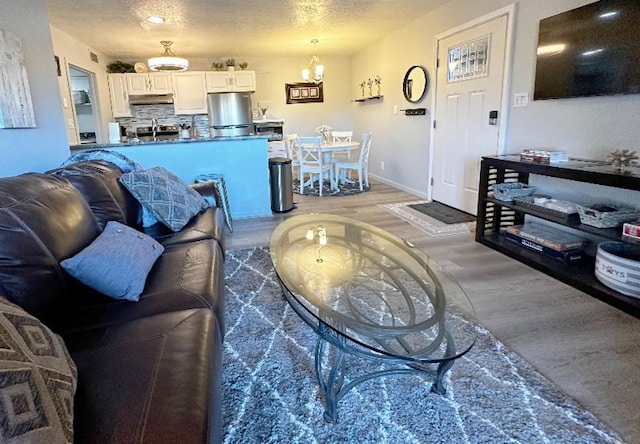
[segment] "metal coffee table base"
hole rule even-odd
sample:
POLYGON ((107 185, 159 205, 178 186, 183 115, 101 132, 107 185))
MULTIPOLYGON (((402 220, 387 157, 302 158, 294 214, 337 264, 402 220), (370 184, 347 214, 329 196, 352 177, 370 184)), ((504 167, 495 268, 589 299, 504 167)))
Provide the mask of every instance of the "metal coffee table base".
POLYGON ((355 348, 344 336, 338 334, 321 321, 315 330, 319 337, 315 348, 315 370, 319 386, 324 396, 325 404, 324 419, 328 422, 337 422, 337 405, 341 398, 357 385, 374 378, 402 374, 419 373, 429 375, 435 379, 430 391, 440 395, 445 394, 446 390, 443 380, 446 373, 453 365, 455 361, 451 360, 440 362, 434 372, 427 364, 415 363, 409 363, 405 360, 378 355, 373 355, 359 348, 355 348), (373 361, 389 363, 390 367, 386 369, 364 374, 354 378, 345 384, 346 371, 345 366, 345 359, 347 355, 355 356, 373 361), (325 354, 332 357, 328 360, 324 359, 325 354), (334 350, 335 354, 327 353, 334 350), (324 367, 322 361, 327 361, 324 367))

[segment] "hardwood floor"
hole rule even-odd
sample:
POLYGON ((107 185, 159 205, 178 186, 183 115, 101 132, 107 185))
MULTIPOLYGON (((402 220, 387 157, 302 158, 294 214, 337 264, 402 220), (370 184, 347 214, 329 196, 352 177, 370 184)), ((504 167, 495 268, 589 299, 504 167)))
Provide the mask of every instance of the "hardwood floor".
POLYGON ((614 429, 626 443, 640 443, 640 397, 637 392, 640 385, 640 320, 618 310, 508 257, 475 242, 472 234, 438 238, 432 237, 376 206, 380 204, 417 200, 421 198, 373 180, 370 191, 355 196, 337 197, 318 197, 293 195, 298 207, 293 211, 264 218, 234 220, 234 232, 228 236, 227 249, 237 249, 268 245, 273 227, 288 217, 313 212, 322 212, 338 214, 371 223, 411 242, 438 261, 462 286, 475 307, 479 321, 500 340, 602 421, 614 429))

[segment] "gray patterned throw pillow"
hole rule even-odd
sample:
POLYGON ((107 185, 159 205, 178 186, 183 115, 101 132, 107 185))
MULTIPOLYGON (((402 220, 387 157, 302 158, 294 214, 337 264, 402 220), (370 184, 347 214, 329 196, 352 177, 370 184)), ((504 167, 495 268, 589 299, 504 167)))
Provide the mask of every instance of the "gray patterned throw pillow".
POLYGON ((120 177, 120 181, 135 197, 147 209, 161 222, 174 231, 179 231, 188 223, 190 219, 208 206, 206 200, 197 192, 190 187, 173 173, 162 167, 155 167, 150 169, 125 173, 120 177))
POLYGON ((51 331, 38 320, 4 298, 0 296, 0 443, 22 443, 26 442, 51 443, 73 443, 73 412, 74 396, 77 384, 77 369, 69 355, 62 339, 51 331))

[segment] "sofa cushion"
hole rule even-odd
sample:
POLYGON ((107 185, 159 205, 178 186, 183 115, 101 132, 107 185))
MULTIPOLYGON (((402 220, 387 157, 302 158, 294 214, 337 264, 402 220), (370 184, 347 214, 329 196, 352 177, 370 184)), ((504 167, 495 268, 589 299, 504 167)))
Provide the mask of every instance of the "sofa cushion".
POLYGON ((88 286, 110 297, 132 301, 137 301, 144 288, 148 273, 164 250, 163 246, 149 236, 134 229, 115 221, 109 221, 104 230, 91 244, 74 256, 61 262, 61 266, 71 275, 88 286))
POLYGON ((64 177, 78 189, 90 206, 101 231, 105 227, 108 221, 114 220, 130 226, 138 226, 142 218, 142 208, 138 200, 118 181, 123 172, 115 165, 107 162, 97 161, 76 163, 64 167, 49 171, 49 173, 64 177))
POLYGON ((62 305, 70 278, 59 265, 60 261, 79 252, 98 236, 99 230, 90 208, 77 189, 64 178, 46 174, 31 173, 12 177, 0 178, 0 293, 46 323, 49 318, 53 318, 62 305))
POLYGON ((224 253, 225 249, 224 224, 224 216, 222 210, 217 207, 210 207, 193 217, 180 231, 176 232, 170 229, 162 223, 157 223, 150 227, 143 228, 144 233, 148 234, 165 246, 181 243, 190 242, 206 239, 213 239, 219 242, 224 253))
POLYGON ((76 441, 84 443, 106 442, 119 443, 221 443, 221 369, 222 337, 213 312, 208 309, 194 309, 161 314, 72 334, 64 335, 70 352, 78 367, 79 379, 76 401, 75 419, 76 441))
POLYGON ((208 206, 206 200, 174 174, 163 167, 155 167, 147 170, 125 173, 119 179, 147 210, 161 222, 174 231, 179 231, 188 223, 190 219, 208 206))
POLYGON ((0 296, 0 442, 74 442, 73 419, 74 396, 76 391, 77 377, 76 367, 69 355, 62 339, 56 335, 38 320, 4 298, 0 296))
POLYGON ((134 320, 158 314, 194 308, 206 308, 214 311, 222 327, 224 327, 224 259, 219 245, 216 241, 208 239, 200 241, 168 246, 155 264, 148 276, 145 288, 137 302, 118 300, 105 296, 75 280, 70 288, 71 300, 59 317, 48 324, 52 329, 63 336, 72 333, 134 320))

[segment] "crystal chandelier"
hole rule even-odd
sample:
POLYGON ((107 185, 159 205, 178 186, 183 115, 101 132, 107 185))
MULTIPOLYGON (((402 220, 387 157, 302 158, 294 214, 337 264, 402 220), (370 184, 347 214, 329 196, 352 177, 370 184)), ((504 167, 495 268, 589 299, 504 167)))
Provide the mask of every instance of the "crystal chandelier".
POLYGON ((172 41, 163 41, 159 42, 164 46, 164 53, 159 57, 148 58, 148 67, 153 71, 171 71, 175 72, 180 71, 185 71, 189 67, 189 63, 187 59, 176 56, 171 49, 172 41))
POLYGON ((316 53, 316 44, 318 43, 318 39, 314 39, 310 41, 314 46, 314 51, 308 68, 302 70, 302 76, 303 80, 307 82, 312 81, 318 83, 323 81, 324 71, 324 67, 321 63, 316 53))

